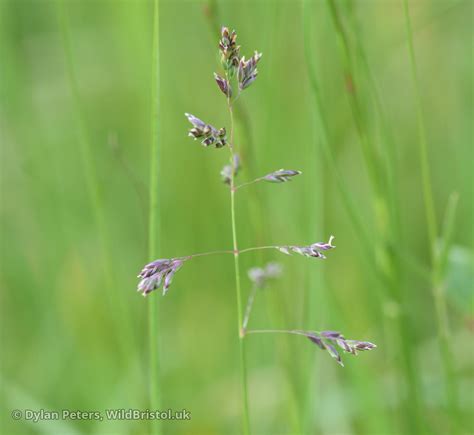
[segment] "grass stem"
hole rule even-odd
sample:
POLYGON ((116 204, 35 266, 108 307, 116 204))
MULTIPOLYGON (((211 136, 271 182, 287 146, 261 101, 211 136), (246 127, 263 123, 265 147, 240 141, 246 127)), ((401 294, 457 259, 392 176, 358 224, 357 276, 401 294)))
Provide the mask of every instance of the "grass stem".
POLYGON ((247 376, 247 371, 244 342, 244 335, 242 332, 242 302, 240 276, 239 255, 236 222, 235 199, 235 172, 234 129, 234 120, 232 104, 229 97, 227 101, 230 119, 230 138, 229 147, 231 155, 231 163, 232 167, 231 176, 230 194, 231 206, 231 220, 233 245, 234 263, 237 305, 237 319, 239 346, 241 377, 241 385, 243 421, 243 434, 250 435, 250 425, 248 399, 247 376))
MULTIPOLYGON (((151 80, 151 117, 150 166, 149 193, 148 252, 149 260, 152 261, 157 257, 157 248, 156 244, 159 227, 158 216, 158 201, 159 137, 158 124, 160 117, 160 106, 159 97, 160 93, 159 42, 159 0, 154 0, 153 21, 152 57, 151 80)), ((151 409, 155 410, 160 409, 161 401, 159 384, 160 384, 158 326, 158 306, 155 298, 149 298, 149 305, 148 321, 149 329, 148 333, 149 337, 149 400, 151 409)), ((161 426, 158 420, 153 420, 151 428, 153 435, 161 434, 161 426)))

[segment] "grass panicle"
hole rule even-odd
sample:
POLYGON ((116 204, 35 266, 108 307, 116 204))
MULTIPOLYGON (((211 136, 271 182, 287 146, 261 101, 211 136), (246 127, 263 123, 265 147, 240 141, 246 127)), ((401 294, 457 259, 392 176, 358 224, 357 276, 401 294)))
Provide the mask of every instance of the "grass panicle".
POLYGON ((271 262, 264 268, 254 268, 249 271, 249 276, 253 284, 244 313, 242 301, 242 287, 240 273, 240 255, 246 252, 260 251, 266 249, 275 249, 286 254, 296 253, 307 257, 325 259, 323 252, 336 248, 333 243, 334 236, 330 237, 328 242, 317 242, 310 245, 261 246, 239 250, 236 214, 236 195, 238 188, 262 181, 277 183, 284 183, 301 174, 301 171, 281 169, 249 182, 236 186, 235 179, 241 165, 234 138, 235 134, 233 104, 249 86, 256 81, 258 74, 257 65, 263 55, 256 51, 251 58, 240 57, 240 46, 236 44, 237 35, 234 30, 230 31, 227 27, 222 27, 219 45, 221 63, 225 74, 214 73, 216 84, 226 98, 230 124, 228 137, 225 127, 217 128, 188 113, 185 114, 192 126, 188 136, 200 140, 205 147, 213 146, 217 149, 227 147, 230 155, 229 163, 221 171, 222 180, 229 186, 232 239, 232 250, 223 250, 207 252, 169 259, 159 259, 146 264, 138 276, 141 279, 137 289, 145 296, 162 286, 165 295, 176 272, 181 268, 184 262, 196 257, 221 254, 232 254, 234 258, 235 285, 237 312, 237 331, 240 360, 243 434, 251 434, 245 341, 246 334, 282 332, 306 336, 336 359, 339 364, 343 365, 340 355, 334 346, 336 344, 346 352, 354 354, 358 351, 371 349, 376 347, 368 341, 346 340, 340 333, 325 331, 320 333, 315 331, 281 330, 248 330, 247 326, 257 289, 263 287, 269 279, 276 277, 281 273, 279 267, 271 262), (232 90, 234 81, 239 92, 236 96, 232 90))

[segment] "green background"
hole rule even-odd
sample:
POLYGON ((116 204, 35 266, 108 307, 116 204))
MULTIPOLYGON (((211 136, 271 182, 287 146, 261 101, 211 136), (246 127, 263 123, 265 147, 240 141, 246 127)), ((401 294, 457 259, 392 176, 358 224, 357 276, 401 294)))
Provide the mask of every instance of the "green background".
POLYGON ((220 181, 219 172, 228 159, 227 150, 205 149, 187 137, 187 111, 218 127, 229 125, 225 101, 211 75, 220 70, 217 47, 220 24, 236 29, 243 54, 250 56, 256 48, 263 53, 257 81, 236 102, 236 145, 243 155, 242 183, 280 168, 301 170, 304 174, 285 184, 257 184, 237 192, 238 245, 308 244, 335 236, 336 247, 324 261, 270 251, 242 255, 241 263, 244 298, 251 288, 246 269, 278 260, 285 270, 282 278, 258 294, 249 327, 341 330, 348 338, 372 340, 379 348, 356 356, 344 355, 344 369, 303 337, 265 334, 246 337, 252 429, 254 434, 467 434, 473 432, 473 344, 472 271, 473 255, 472 30, 473 4, 468 0, 409 1, 421 99, 417 99, 411 68, 402 0, 335 1, 336 13, 346 34, 347 53, 341 45, 334 17, 326 1, 292 1, 159 1, 160 117, 152 120, 152 57, 153 3, 145 0, 52 1, 0 0, 1 216, 1 425, 4 434, 147 434, 151 430, 147 421, 59 421, 35 423, 11 420, 11 409, 96 410, 148 407, 148 304, 158 304, 162 408, 191 411, 191 421, 164 422, 165 434, 238 434, 241 417, 234 269, 231 255, 197 258, 183 265, 165 298, 158 291, 143 299, 136 291, 138 270, 147 262, 151 123, 159 133, 156 251, 160 259, 232 247, 228 188, 220 181), (449 325, 448 347, 437 336, 441 321, 433 297, 432 266, 420 167, 417 102, 421 101, 439 235, 451 194, 459 196, 440 286, 449 325), (371 182, 359 132, 376 156, 377 183, 371 182), (363 229, 348 212, 337 184, 339 173, 363 229), (308 65, 313 67, 320 91, 322 116, 315 110, 315 95, 308 76, 308 65), (453 366, 447 383, 443 362, 446 355, 453 366), (78 87, 75 95, 68 71, 68 58, 78 87), (322 141, 331 149, 335 165, 325 157, 322 141), (449 400, 447 384, 454 388, 456 399, 449 400), (350 110, 356 97, 359 112, 350 110), (344 52, 350 55, 349 74, 344 52))

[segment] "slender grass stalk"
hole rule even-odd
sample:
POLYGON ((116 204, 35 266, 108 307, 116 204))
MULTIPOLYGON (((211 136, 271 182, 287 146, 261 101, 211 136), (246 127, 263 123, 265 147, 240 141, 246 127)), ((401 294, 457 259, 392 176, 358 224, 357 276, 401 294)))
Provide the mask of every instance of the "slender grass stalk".
POLYGON ((447 405, 452 417, 449 419, 452 425, 453 434, 459 432, 459 416, 456 379, 454 369, 454 363, 447 317, 446 303, 443 288, 443 268, 448 251, 457 200, 456 196, 451 198, 447 210, 444 236, 442 240, 442 257, 440 257, 440 251, 436 245, 438 231, 436 213, 431 182, 430 166, 428 156, 428 148, 417 63, 416 59, 408 0, 403 0, 407 41, 413 82, 415 90, 416 112, 418 133, 419 155, 420 161, 423 193, 432 266, 432 290, 435 303, 438 328, 438 338, 442 359, 446 388, 447 405))
MULTIPOLYGON (((323 232, 324 224, 324 183, 326 170, 323 159, 319 158, 319 153, 321 138, 318 127, 321 123, 318 119, 318 111, 315 104, 310 104, 312 134, 311 135, 311 164, 313 176, 310 203, 312 207, 312 224, 310 228, 311 234, 323 232)), ((312 329, 317 323, 321 324, 326 316, 328 307, 326 302, 324 274, 322 270, 310 270, 305 295, 306 310, 305 315, 305 324, 312 329)), ((311 353, 306 361, 308 366, 312 368, 306 376, 306 384, 303 391, 302 414, 302 424, 304 432, 309 435, 314 433, 315 409, 317 409, 316 399, 320 400, 317 387, 319 358, 317 354, 311 353)), ((311 22, 305 14, 310 14, 304 1, 302 11, 303 17, 303 30, 305 42, 305 55, 309 54, 308 45, 306 39, 309 35, 311 22)), ((306 65, 311 61, 307 59, 306 65)))
POLYGON ((261 334, 268 333, 272 334, 277 333, 286 334, 299 335, 307 337, 308 333, 308 332, 301 330, 279 329, 253 329, 246 331, 246 334, 261 334))
POLYGON ((235 200, 235 176, 234 123, 233 108, 228 96, 227 102, 230 120, 230 137, 229 148, 231 156, 231 163, 232 167, 230 189, 231 213, 232 236, 233 242, 235 278, 237 306, 237 320, 239 344, 240 365, 241 373, 241 382, 243 429, 245 435, 250 435, 250 427, 248 397, 247 378, 247 371, 244 341, 244 336, 242 328, 243 315, 240 276, 239 255, 236 223, 235 200))
POLYGON ((235 185, 235 190, 237 190, 244 187, 252 185, 261 181, 265 178, 263 177, 259 177, 261 178, 258 178, 248 182, 245 182, 236 186, 235 185))
MULTIPOLYGON (((151 261, 156 258, 157 250, 157 236, 159 231, 158 210, 158 182, 159 160, 159 137, 160 103, 159 97, 160 93, 159 34, 159 0, 154 0, 153 23, 151 93, 151 130, 150 153, 149 208, 149 227, 148 250, 149 260, 151 261)), ((159 346, 159 339, 158 335, 159 329, 158 310, 157 301, 153 298, 149 298, 149 304, 148 323, 149 329, 148 333, 149 337, 149 400, 151 409, 155 410, 160 409, 161 402, 160 389, 159 346)), ((161 426, 159 420, 152 420, 151 430, 154 435, 161 433, 161 426)))
POLYGON ((176 257, 172 257, 175 259, 187 260, 198 257, 226 254, 236 255, 236 253, 241 254, 252 252, 256 252, 264 250, 270 250, 270 249, 274 250, 282 248, 288 245, 269 245, 267 246, 263 246, 251 247, 242 249, 224 250, 218 250, 198 253, 192 254, 186 256, 176 257))
MULTIPOLYGON (((116 286, 112 266, 112 259, 108 243, 108 227, 104 210, 104 205, 93 157, 93 150, 84 110, 81 101, 78 82, 75 70, 71 45, 70 26, 64 0, 57 0, 56 4, 66 62, 67 73, 72 96, 77 124, 78 138, 87 190, 96 224, 103 264, 103 271, 106 285, 106 289, 109 305, 115 304, 116 299, 114 291, 116 286)), ((125 360, 135 353, 132 350, 134 341, 130 321, 124 299, 119 297, 118 302, 119 314, 113 318, 116 331, 121 331, 123 337, 118 341, 125 360)))

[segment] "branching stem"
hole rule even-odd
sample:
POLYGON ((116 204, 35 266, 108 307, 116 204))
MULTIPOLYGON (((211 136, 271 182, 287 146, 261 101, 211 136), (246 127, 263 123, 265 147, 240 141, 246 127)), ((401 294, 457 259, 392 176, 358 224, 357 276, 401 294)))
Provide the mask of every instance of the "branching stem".
MULTIPOLYGON (((310 332, 308 331, 299 330, 279 329, 257 329, 253 330, 249 330, 245 331, 245 334, 252 334, 271 333, 275 333, 290 334, 303 336, 307 337, 310 332)), ((314 333, 319 333, 316 331, 314 331, 314 333)))
POLYGON ((234 191, 235 191, 243 187, 251 185, 259 182, 264 180, 264 177, 260 177, 258 178, 248 182, 243 183, 234 187, 234 191))
POLYGON ((281 245, 270 245, 268 246, 263 246, 246 248, 241 250, 237 249, 229 250, 218 250, 212 251, 193 254, 185 256, 177 257, 172 258, 188 260, 193 258, 206 256, 226 254, 238 255, 249 252, 270 249, 278 249, 281 245))

